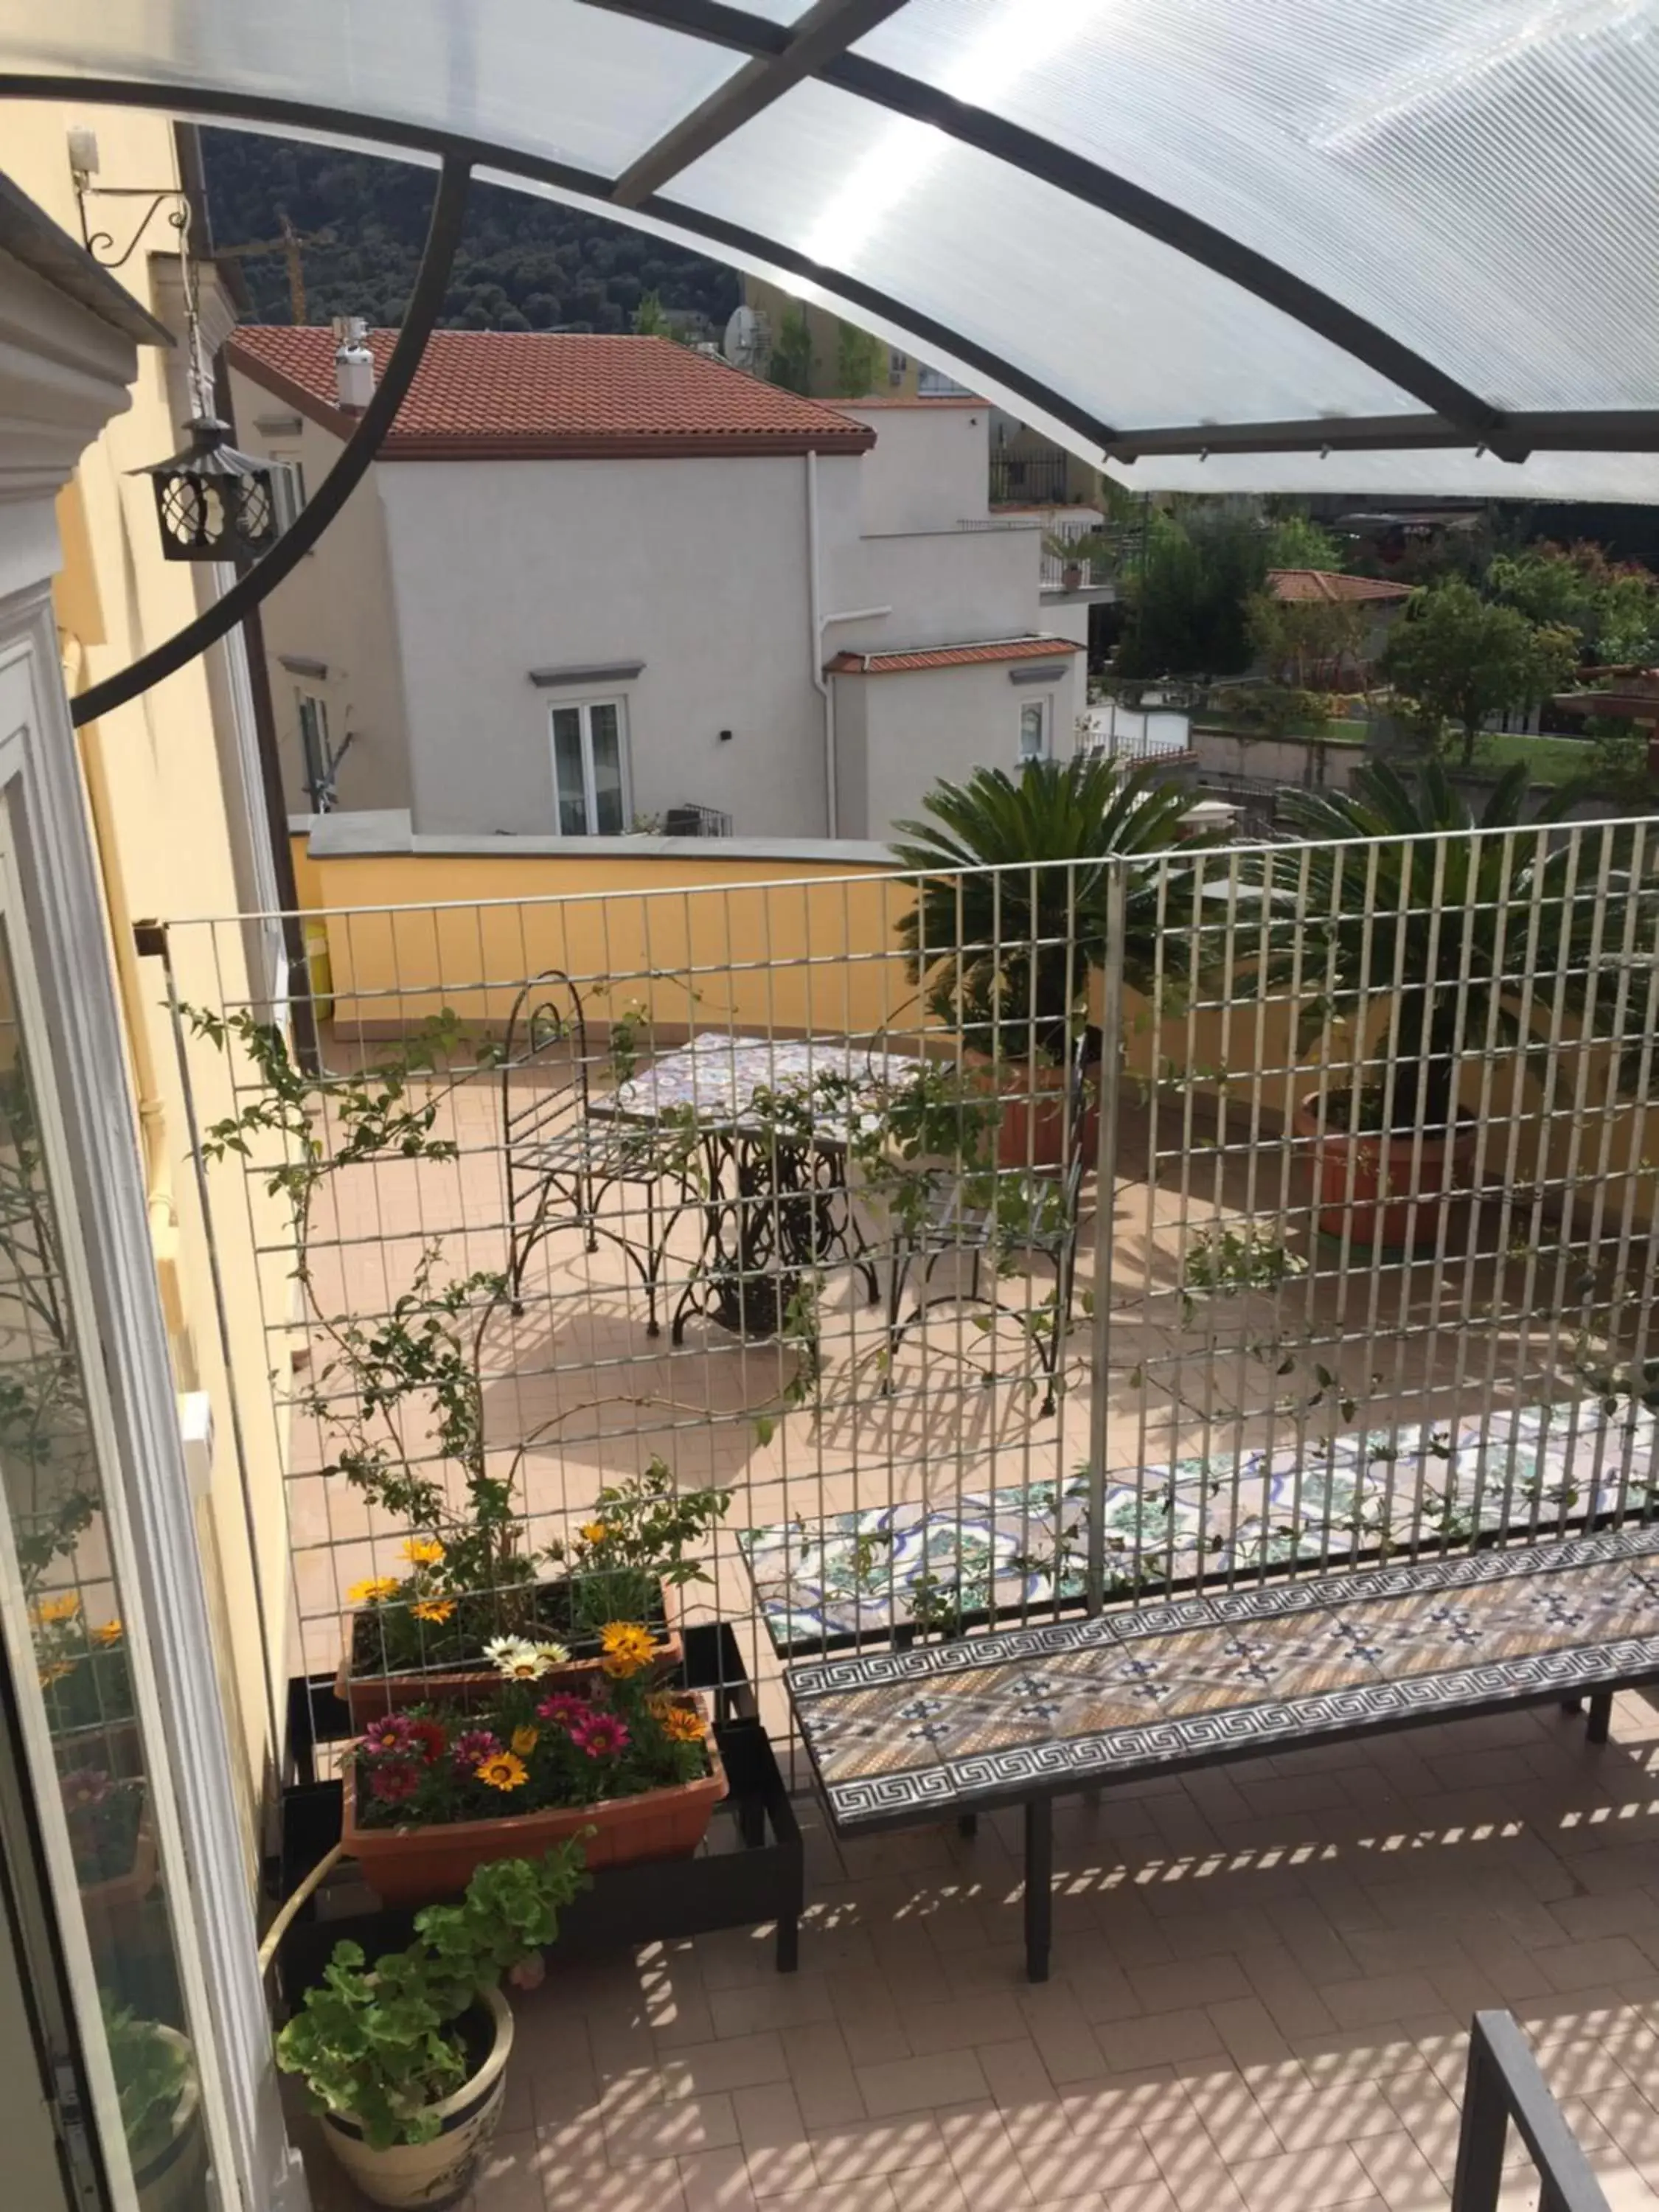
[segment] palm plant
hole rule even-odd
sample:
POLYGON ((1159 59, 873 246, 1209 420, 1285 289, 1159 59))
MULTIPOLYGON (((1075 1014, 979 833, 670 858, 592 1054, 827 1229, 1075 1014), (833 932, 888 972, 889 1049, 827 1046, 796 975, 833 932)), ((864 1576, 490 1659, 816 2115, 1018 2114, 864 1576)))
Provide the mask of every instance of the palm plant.
POLYGON ((1638 1083, 1659 935, 1659 883, 1650 861, 1637 872, 1632 830, 1611 831, 1606 857, 1590 872, 1553 829, 1566 805, 1561 795, 1529 808, 1525 767, 1512 767, 1477 811, 1436 763, 1411 781, 1380 762, 1361 769, 1348 793, 1286 793, 1281 811, 1310 847, 1279 857, 1265 852, 1256 865, 1271 915, 1265 962, 1280 981, 1291 973, 1292 937, 1299 937, 1299 975, 1314 991, 1299 1012, 1302 1048, 1380 1001, 1398 1000, 1389 1083, 1354 1088, 1347 1110, 1350 1127, 1380 1133, 1450 1127, 1462 1061, 1504 1048, 1535 1061, 1559 1018, 1593 1022, 1595 1036, 1614 1046, 1613 1079, 1627 1091, 1638 1083))
POLYGON ((1089 969, 1102 963, 1105 954, 1107 868, 1115 855, 1148 864, 1127 871, 1123 976, 1136 988, 1151 988, 1167 917, 1182 909, 1169 878, 1191 871, 1165 868, 1163 896, 1152 860, 1180 844, 1189 795, 1146 763, 1126 771, 1105 756, 1079 755, 1066 762, 1033 761, 1014 777, 1000 769, 980 769, 963 785, 942 781, 922 803, 927 819, 898 821, 891 847, 901 864, 919 877, 917 903, 899 926, 912 976, 923 983, 928 1006, 971 1047, 995 1058, 1062 1063, 1085 1002, 1089 969))

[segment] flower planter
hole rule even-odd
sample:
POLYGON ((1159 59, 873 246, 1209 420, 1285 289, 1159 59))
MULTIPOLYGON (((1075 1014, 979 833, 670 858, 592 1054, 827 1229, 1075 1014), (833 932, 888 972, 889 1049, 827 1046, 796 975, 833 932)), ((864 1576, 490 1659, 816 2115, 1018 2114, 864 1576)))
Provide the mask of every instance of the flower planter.
POLYGON ((428 2109, 440 2119, 440 2131, 430 2142, 374 2149, 349 2118, 325 2113, 321 2129, 333 2153, 359 2190, 374 2203, 392 2207, 422 2207, 428 2212, 458 2203, 470 2188, 481 2156, 496 2133, 505 2098, 505 2069, 514 2040, 514 2016, 498 1990, 482 1993, 475 2013, 463 2019, 483 2021, 478 2040, 488 2042, 487 2056, 460 2088, 428 2109))
POLYGON ((584 1806, 556 1807, 521 1814, 402 1828, 359 1825, 356 1787, 347 1781, 341 1839, 345 1855, 357 1861, 364 1878, 387 1906, 411 1906, 457 1896, 478 1865, 514 1857, 538 1857, 559 1841, 591 1827, 584 1846, 589 1869, 689 1856, 704 1838, 715 1806, 728 1790, 725 1773, 712 1731, 704 1738, 711 1771, 702 1778, 584 1806))
POLYGON ((175 2030, 158 2021, 153 2027, 154 2034, 181 2051, 187 2062, 184 2081, 173 2114, 169 2141, 132 2169, 141 2212, 191 2212, 203 2203, 205 2171, 205 2139, 201 2123, 199 2089, 189 2039, 175 2030))
POLYGON ((1432 1246, 1437 1240, 1443 1200, 1457 1190, 1474 1150, 1475 1131, 1472 1126, 1461 1126, 1454 1135, 1418 1139, 1408 1133, 1358 1133, 1319 1127, 1320 1097, 1316 1093, 1301 1101, 1294 1119, 1297 1134, 1312 1139, 1313 1183, 1318 1228, 1336 1238, 1346 1235, 1356 1247, 1395 1249, 1432 1246), (1413 1192, 1414 1158, 1416 1203, 1405 1194, 1413 1192))
MULTIPOLYGON (((354 1612, 346 1616, 345 1647, 336 1683, 337 1693, 349 1708, 354 1731, 362 1733, 386 1713, 435 1703, 462 1705, 485 1700, 499 1691, 502 1677, 491 1665, 385 1674, 356 1674, 351 1670, 359 1615, 354 1612)), ((659 1583, 659 1611, 664 1626, 660 1666, 663 1672, 678 1672, 683 1662, 679 1586, 659 1583)), ((555 1666, 539 1682, 544 1690, 580 1683, 599 1668, 601 1656, 597 1653, 555 1666)))
MULTIPOLYGON (((1002 1170, 1051 1169, 1061 1166, 1066 1159, 1067 1066, 1048 1061, 1019 1062, 1005 1060, 996 1069, 990 1059, 970 1052, 964 1057, 985 1090, 996 1089, 1001 1099, 995 1146, 996 1165, 1002 1170)), ((1081 1134, 1085 1165, 1098 1148, 1098 1106, 1092 1079, 1089 1086, 1081 1134)))

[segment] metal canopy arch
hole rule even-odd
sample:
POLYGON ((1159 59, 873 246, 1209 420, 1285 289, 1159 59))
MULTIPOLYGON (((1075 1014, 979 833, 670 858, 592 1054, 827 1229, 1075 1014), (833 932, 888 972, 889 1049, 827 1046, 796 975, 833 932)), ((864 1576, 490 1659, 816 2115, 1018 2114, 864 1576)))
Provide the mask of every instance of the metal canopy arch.
MULTIPOLYGON (((1213 456, 1217 489, 1239 486, 1250 456, 1284 456, 1258 488, 1304 487, 1320 458, 1362 456, 1370 486, 1392 455, 1442 455, 1461 489, 1475 459, 1492 493, 1655 497, 1659 452, 1659 301, 1632 278, 1659 252, 1659 195, 1601 191, 1659 148, 1659 0, 177 0, 163 11, 137 0, 0 1, 0 94, 150 107, 380 147, 442 163, 455 219, 469 170, 547 192, 771 273, 979 383, 988 398, 1048 427, 1095 461, 1144 462, 1138 481, 1183 482, 1213 456)), ((367 417, 300 526, 318 533, 363 471, 416 364, 422 333, 412 300, 392 398, 367 417)), ((100 712, 187 659, 198 625, 81 703, 100 712)), ((304 551, 295 532, 213 611, 218 635, 304 551)), ((435 319, 454 238, 435 222, 416 293, 426 325, 435 319)))

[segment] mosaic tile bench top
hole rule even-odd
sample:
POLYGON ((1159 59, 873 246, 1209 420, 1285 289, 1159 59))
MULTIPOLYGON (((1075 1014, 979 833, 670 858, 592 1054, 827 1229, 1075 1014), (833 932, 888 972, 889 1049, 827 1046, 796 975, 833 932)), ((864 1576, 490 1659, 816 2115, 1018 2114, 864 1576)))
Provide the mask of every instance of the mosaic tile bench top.
MULTIPOLYGON (((1355 1555, 1405 1545, 1459 1547, 1478 1534, 1569 1532, 1603 1513, 1644 1511, 1659 1494, 1659 1417, 1641 1405, 1595 1401, 1494 1413, 1480 1422, 1420 1425, 1214 1461, 1196 1457, 1108 1478, 1103 1512, 1109 1593, 1217 1582, 1294 1561, 1341 1565, 1355 1555)), ((768 1631, 781 1653, 802 1657, 831 1642, 884 1639, 951 1598, 969 1614, 1036 1613, 1083 1595, 1087 1482, 1077 1476, 975 1491, 738 1531, 768 1631)))
POLYGON ((1650 1526, 1410 1566, 1378 1567, 1330 1583, 1182 1599, 1067 1624, 973 1636, 905 1652, 849 1656, 790 1669, 787 1683, 818 1780, 836 1826, 845 1832, 1086 1784, 1261 1750, 1326 1733, 1396 1726, 1413 1718, 1659 1676, 1659 1528, 1650 1526))

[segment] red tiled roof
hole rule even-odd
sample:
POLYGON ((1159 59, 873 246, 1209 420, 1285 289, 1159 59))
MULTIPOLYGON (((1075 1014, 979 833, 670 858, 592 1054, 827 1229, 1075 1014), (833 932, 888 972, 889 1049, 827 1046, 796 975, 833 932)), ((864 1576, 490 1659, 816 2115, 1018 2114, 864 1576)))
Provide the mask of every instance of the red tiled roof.
POLYGON ((1052 658, 1084 650, 1079 643, 1058 637, 1032 636, 970 644, 870 653, 842 651, 826 664, 827 673, 882 674, 979 664, 1052 658))
MULTIPOLYGON (((387 459, 588 458, 696 453, 744 454, 862 452, 875 441, 871 427, 661 337, 578 334, 435 331, 381 451, 387 459)), ((238 330, 227 350, 233 364, 283 400, 341 435, 349 435, 356 419, 337 407, 333 332, 319 327, 251 326, 238 330)), ((378 375, 384 372, 398 333, 380 329, 367 334, 378 375)))
POLYGON ((1284 602, 1391 602, 1411 596, 1412 586, 1391 581, 1307 568, 1269 569, 1268 579, 1274 598, 1284 602))

